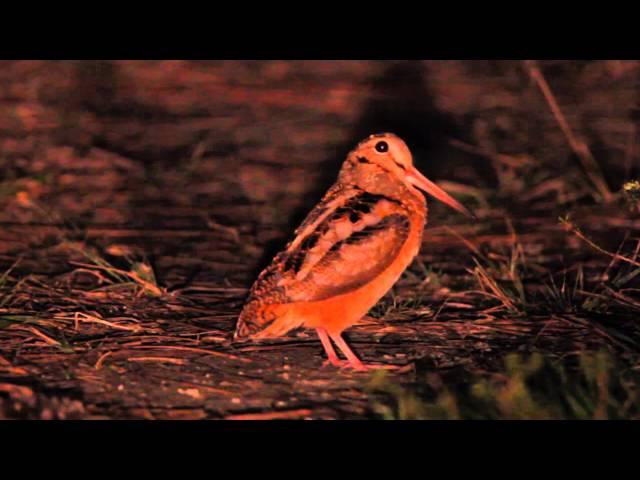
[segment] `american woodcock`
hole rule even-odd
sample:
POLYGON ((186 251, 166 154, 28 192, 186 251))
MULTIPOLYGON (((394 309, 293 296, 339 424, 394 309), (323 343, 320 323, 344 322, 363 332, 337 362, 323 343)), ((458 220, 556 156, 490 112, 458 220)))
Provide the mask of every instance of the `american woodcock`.
POLYGON ((348 154, 336 181, 295 232, 294 238, 259 276, 254 284, 236 325, 234 340, 280 337, 296 327, 315 328, 331 364, 337 366, 343 365, 332 346, 331 341, 343 352, 350 366, 357 370, 367 369, 341 337, 342 332, 363 317, 393 285, 418 253, 427 216, 426 200, 419 188, 464 214, 471 215, 465 207, 421 174, 413 165, 412 153, 402 139, 391 133, 374 134, 362 141, 348 154))

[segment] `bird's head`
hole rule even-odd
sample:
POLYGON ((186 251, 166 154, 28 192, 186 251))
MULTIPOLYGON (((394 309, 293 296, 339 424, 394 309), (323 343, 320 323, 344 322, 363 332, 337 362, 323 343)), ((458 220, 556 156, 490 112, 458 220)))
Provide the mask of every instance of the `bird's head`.
POLYGON ((415 191, 415 186, 446 204, 452 208, 470 217, 475 217, 468 209, 423 175, 414 167, 412 154, 408 147, 402 139, 391 133, 381 133, 372 135, 358 144, 356 148, 349 154, 349 162, 362 171, 377 170, 381 169, 390 174, 405 184, 410 190, 415 191))

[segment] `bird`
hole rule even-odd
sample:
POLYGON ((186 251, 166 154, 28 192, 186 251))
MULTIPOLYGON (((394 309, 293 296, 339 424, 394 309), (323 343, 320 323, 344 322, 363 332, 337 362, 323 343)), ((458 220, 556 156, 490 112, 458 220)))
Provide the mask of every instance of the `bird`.
POLYGON ((357 144, 343 162, 336 181, 295 231, 292 239, 286 246, 259 275, 250 290, 235 327, 233 342, 241 342, 280 337, 297 328, 315 329, 328 358, 324 363, 339 367, 349 367, 357 371, 369 370, 342 338, 342 332, 360 320, 392 287, 419 252, 427 219, 427 202, 420 189, 465 215, 475 217, 468 209, 414 168, 412 153, 404 141, 395 134, 386 132, 371 135, 357 144), (346 361, 341 360, 334 349, 331 340, 346 357, 346 361))

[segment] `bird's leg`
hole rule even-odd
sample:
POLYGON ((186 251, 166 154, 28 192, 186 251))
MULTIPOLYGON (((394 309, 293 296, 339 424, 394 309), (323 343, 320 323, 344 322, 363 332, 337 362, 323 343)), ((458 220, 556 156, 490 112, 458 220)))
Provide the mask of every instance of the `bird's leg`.
POLYGON ((396 365, 367 364, 363 364, 349 347, 341 336, 342 335, 331 335, 331 338, 348 359, 348 365, 352 367, 354 370, 361 371, 367 371, 371 369, 376 369, 395 370, 401 368, 400 366, 396 365))
POLYGON ((364 371, 369 369, 363 364, 349 347, 339 333, 331 336, 336 345, 342 352, 346 357, 350 365, 354 370, 364 371))
POLYGON ((327 353, 328 359, 325 363, 325 365, 327 361, 332 365, 338 367, 343 366, 344 362, 339 359, 332 345, 328 334, 325 329, 321 328, 317 328, 316 330, 326 353, 327 353))

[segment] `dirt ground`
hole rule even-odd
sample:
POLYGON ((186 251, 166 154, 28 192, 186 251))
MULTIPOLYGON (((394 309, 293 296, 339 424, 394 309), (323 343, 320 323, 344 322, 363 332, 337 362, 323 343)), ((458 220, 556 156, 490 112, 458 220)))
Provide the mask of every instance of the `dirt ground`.
POLYGON ((412 149, 418 168, 474 210, 479 220, 469 220, 429 200, 430 219, 420 255, 388 296, 362 322, 345 333, 348 342, 365 361, 400 366, 389 378, 406 386, 420 381, 426 373, 461 367, 478 373, 497 371, 507 352, 539 352, 559 357, 605 348, 633 368, 638 368, 640 290, 637 283, 640 219, 633 195, 624 195, 622 184, 638 176, 638 62, 338 61, 5 61, 0 62, 0 418, 230 419, 234 418, 349 419, 377 418, 370 388, 371 375, 323 367, 324 353, 314 331, 297 331, 277 342, 235 345, 230 342, 235 322, 251 283, 334 179, 347 151, 371 132, 392 131, 404 138, 412 149))

